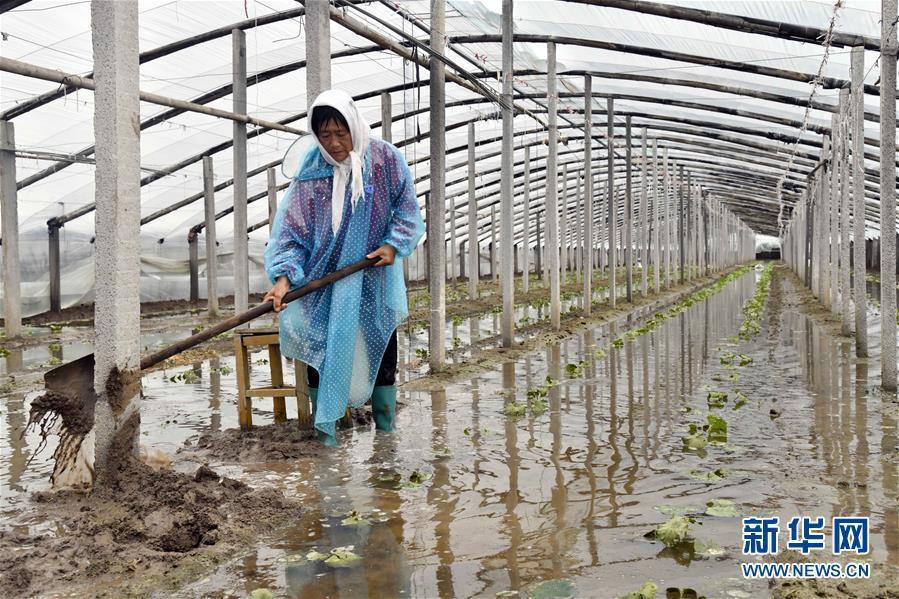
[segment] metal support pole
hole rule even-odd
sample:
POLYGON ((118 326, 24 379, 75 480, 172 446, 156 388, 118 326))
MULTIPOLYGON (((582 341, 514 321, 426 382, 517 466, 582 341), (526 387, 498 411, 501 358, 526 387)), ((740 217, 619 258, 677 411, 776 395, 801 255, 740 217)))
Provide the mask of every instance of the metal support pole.
POLYGON ((866 263, 864 177, 864 96, 863 92, 864 64, 864 47, 852 47, 851 56, 851 87, 852 151, 853 237, 853 295, 855 310, 855 328, 856 356, 865 358, 868 354, 866 306, 866 285, 865 281, 866 263))
POLYGON ((476 299, 478 295, 478 282, 480 271, 480 248, 477 233, 477 214, 475 177, 476 171, 475 166, 476 162, 475 149, 475 130, 473 122, 468 125, 468 230, 469 252, 469 276, 468 281, 469 299, 476 299))
POLYGON ((273 229, 275 217, 278 208, 277 199, 277 188, 276 173, 274 168, 269 168, 267 171, 267 185, 268 219, 270 232, 273 229))
POLYGON ((326 0, 305 0, 305 16, 303 22, 305 30, 306 86, 307 108, 311 106, 314 101, 322 92, 331 88, 331 68, 330 3, 326 0))
POLYGON ((593 195, 592 152, 592 79, 591 75, 586 75, 584 86, 584 129, 585 133, 584 142, 584 234, 585 244, 583 277, 584 315, 589 316, 592 312, 592 301, 593 243, 594 236, 593 195))
POLYGON ((100 485, 116 477, 117 472, 109 467, 110 451, 137 453, 140 421, 139 382, 140 358, 140 133, 135 125, 140 117, 138 81, 139 63, 138 36, 138 3, 134 0, 94 0, 91 5, 91 25, 96 87, 94 95, 94 131, 96 143, 95 295, 94 389, 98 398, 94 410, 94 471, 100 485))
POLYGON ((880 225, 881 237, 880 260, 882 321, 881 345, 882 385, 885 390, 895 391, 897 387, 896 344, 896 249, 896 193, 895 189, 896 165, 896 100, 897 36, 896 26, 897 18, 897 0, 882 0, 880 73, 881 77, 880 116, 880 225))
MULTIPOLYGON (((233 258, 234 280, 234 304, 235 314, 248 310, 249 288, 249 271, 247 221, 247 132, 245 123, 233 122, 233 161, 234 201, 233 220, 234 226, 233 235, 234 249, 233 258)), ((246 39, 244 31, 236 29, 232 31, 233 51, 233 111, 238 114, 247 114, 246 69, 246 39)))
POLYGON ((204 231, 206 246, 206 270, 208 315, 213 316, 218 315, 218 303, 217 276, 218 272, 215 209, 214 190, 213 161, 212 156, 203 156, 203 163, 205 223, 204 231))
POLYGON ((625 212, 624 216, 625 232, 624 246, 626 266, 626 296, 628 304, 633 302, 633 211, 632 184, 632 146, 631 123, 631 115, 626 115, 625 174, 625 212))
POLYGON ((49 269, 50 311, 55 313, 61 311, 61 274, 60 251, 60 228, 49 224, 48 229, 48 239, 49 245, 48 249, 49 269))
POLYGON ((392 143, 392 111, 391 96, 389 92, 381 92, 381 136, 383 140, 392 143))
POLYGON ((610 97, 607 101, 607 175, 608 231, 609 253, 609 304, 612 309, 616 308, 617 298, 617 285, 616 268, 618 263, 617 256, 617 220, 618 216, 617 203, 614 191, 614 101, 610 97))
POLYGON ((523 240, 522 245, 523 252, 522 261, 522 271, 523 275, 522 286, 523 293, 529 293, 529 275, 530 267, 529 263, 530 241, 529 235, 530 227, 530 148, 525 146, 524 151, 524 184, 523 207, 522 236, 523 240))
POLYGON ((430 45, 435 54, 430 61, 430 92, 429 96, 430 110, 430 191, 427 203, 427 235, 429 242, 429 284, 430 306, 429 349, 429 364, 432 372, 440 371, 445 365, 445 215, 446 206, 445 191, 445 152, 446 148, 445 129, 445 64, 437 57, 444 54, 446 42, 445 32, 445 0, 431 0, 431 28, 430 45))
POLYGON ((191 230, 188 235, 189 263, 189 302, 194 303, 199 302, 199 265, 198 242, 198 235, 195 231, 191 230))
POLYGON ((22 331, 20 270, 17 198, 14 124, 5 120, 0 122, 0 219, 2 223, 3 288, 4 322, 5 333, 7 338, 17 337, 22 331))

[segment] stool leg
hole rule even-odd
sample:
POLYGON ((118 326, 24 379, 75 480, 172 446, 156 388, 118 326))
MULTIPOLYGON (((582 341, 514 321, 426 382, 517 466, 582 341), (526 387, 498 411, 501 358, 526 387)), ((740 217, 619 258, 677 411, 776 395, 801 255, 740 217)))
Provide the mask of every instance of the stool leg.
MULTIPOLYGON (((272 387, 279 388, 283 387, 284 383, 282 365, 282 357, 278 345, 268 345, 269 357, 269 362, 271 374, 272 387)), ((286 406, 284 397, 273 397, 274 422, 281 425, 287 421, 286 406)))
POLYGON ((240 336, 235 336, 235 346, 237 377, 238 391, 238 419, 240 428, 244 430, 249 430, 252 426, 252 400, 247 394, 249 387, 249 358, 247 348, 243 343, 240 336))
POLYGON ((296 394, 297 399, 298 421, 300 428, 308 429, 313 427, 313 423, 308 386, 308 381, 306 365, 299 361, 294 361, 296 394))

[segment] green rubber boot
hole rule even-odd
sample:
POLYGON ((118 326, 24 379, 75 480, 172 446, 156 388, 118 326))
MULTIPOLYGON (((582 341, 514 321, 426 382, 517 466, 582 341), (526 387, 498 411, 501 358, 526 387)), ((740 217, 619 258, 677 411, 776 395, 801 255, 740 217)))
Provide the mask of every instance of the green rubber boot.
POLYGON ((372 400, 372 413, 376 426, 376 430, 386 432, 393 432, 395 419, 396 405, 396 386, 377 386, 373 388, 371 400, 372 400))
MULTIPOLYGON (((319 442, 326 446, 332 447, 337 446, 336 438, 332 436, 315 429, 316 435, 319 442)), ((310 388, 308 390, 311 403, 313 426, 314 424, 317 404, 318 388, 310 388)))

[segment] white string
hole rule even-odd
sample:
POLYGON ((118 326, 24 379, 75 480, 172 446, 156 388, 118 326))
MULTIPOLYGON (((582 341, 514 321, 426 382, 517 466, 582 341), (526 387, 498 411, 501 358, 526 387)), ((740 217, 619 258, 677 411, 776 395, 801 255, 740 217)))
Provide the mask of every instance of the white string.
POLYGON ((776 190, 778 201, 778 211, 777 224, 780 237, 783 237, 784 230, 783 213, 784 206, 783 193, 783 185, 793 165, 802 136, 807 131, 809 124, 809 118, 813 100, 824 78, 824 74, 829 57, 835 26, 839 11, 843 6, 843 0, 836 0, 826 34, 822 43, 824 53, 816 75, 812 80, 812 89, 809 95, 800 129, 789 155, 788 164, 778 179, 776 186, 776 190))

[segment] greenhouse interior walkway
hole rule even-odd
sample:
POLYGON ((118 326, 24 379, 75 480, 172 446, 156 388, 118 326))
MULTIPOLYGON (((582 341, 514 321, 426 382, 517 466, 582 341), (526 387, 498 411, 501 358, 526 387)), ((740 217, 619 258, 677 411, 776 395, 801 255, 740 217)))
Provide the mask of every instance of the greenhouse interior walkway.
MULTIPOLYGON (((0 0, 0 304, 0 596, 357 597, 883 597, 899 588, 899 405, 897 398, 896 118, 897 1, 397 0, 0 0), (379 431, 375 406, 348 410, 328 448, 313 426, 316 395, 305 365, 281 355, 276 331, 286 320, 271 313, 265 248, 320 142, 310 116, 315 98, 334 88, 350 95, 365 132, 393 145, 410 170, 404 193, 417 200, 425 236, 394 266, 410 312, 397 330, 396 433, 379 431), (797 517, 825 518, 828 542, 838 533, 832 519, 864 517, 868 552, 795 551, 786 524, 797 517), (743 565, 767 561, 863 564, 869 575, 851 579, 747 577, 743 565), (780 519, 781 551, 747 555, 744 519, 780 519), (267 342, 247 351, 241 341, 250 330, 267 342), (258 305, 251 322, 234 320, 258 305)), ((358 210, 351 173, 345 220, 332 220, 331 240, 358 210)), ((370 153, 363 152, 360 174, 372 177, 370 153)))

